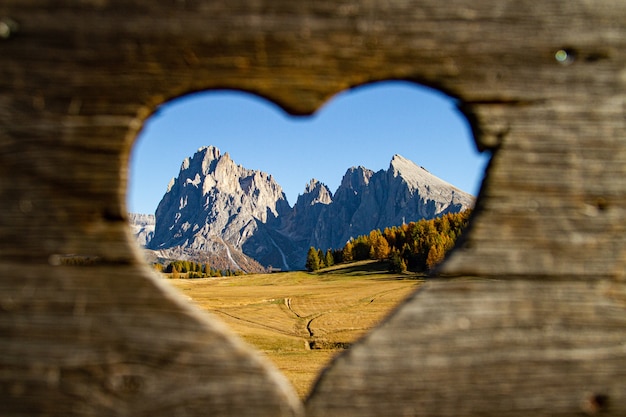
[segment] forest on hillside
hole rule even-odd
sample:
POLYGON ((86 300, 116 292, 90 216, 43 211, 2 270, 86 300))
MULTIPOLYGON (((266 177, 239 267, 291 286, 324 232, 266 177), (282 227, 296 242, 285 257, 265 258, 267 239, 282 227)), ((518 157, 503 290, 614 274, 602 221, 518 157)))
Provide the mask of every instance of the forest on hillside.
MULTIPOLYGON (((310 272, 338 264, 370 259, 389 262, 389 271, 399 273, 408 271, 415 272, 429 272, 444 259, 446 255, 455 245, 469 221, 471 209, 458 213, 450 213, 434 219, 411 222, 400 226, 388 227, 383 230, 375 229, 366 235, 362 235, 350 239, 343 248, 333 250, 310 247, 307 254, 306 269, 310 272)), ((216 269, 207 263, 203 264, 191 261, 175 260, 165 265, 154 263, 154 268, 174 278, 201 278, 240 275, 244 274, 242 270, 216 269)))
POLYGON ((471 214, 471 209, 458 213, 452 213, 430 220, 424 220, 387 228, 382 231, 377 229, 372 231, 367 235, 363 235, 350 239, 343 248, 336 250, 328 249, 324 251, 320 248, 308 248, 306 267, 308 271, 315 271, 319 269, 343 262, 348 262, 368 259, 389 260, 390 270, 394 272, 404 272, 408 270, 414 272, 423 272, 431 270, 444 259, 446 253, 451 250, 467 225, 471 214))
POLYGON ((153 267, 160 272, 170 274, 170 278, 203 278, 229 276, 238 276, 246 274, 242 270, 220 269, 214 268, 208 263, 203 264, 198 262, 186 260, 175 260, 170 262, 165 266, 156 262, 153 267))

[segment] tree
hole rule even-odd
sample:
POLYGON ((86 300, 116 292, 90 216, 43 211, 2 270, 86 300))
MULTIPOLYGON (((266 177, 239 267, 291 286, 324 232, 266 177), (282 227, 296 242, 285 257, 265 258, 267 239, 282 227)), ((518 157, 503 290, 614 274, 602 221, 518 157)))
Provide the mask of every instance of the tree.
POLYGON ((402 257, 399 251, 395 250, 390 254, 390 259, 389 270, 394 273, 402 273, 406 272, 407 268, 406 262, 402 257))
POLYGON ((337 249, 339 250, 333 250, 332 254, 333 256, 333 264, 338 264, 344 262, 343 251, 342 249, 337 249))
POLYGON ((308 249, 306 264, 306 269, 310 272, 318 270, 320 267, 320 260, 318 255, 318 251, 313 247, 310 247, 309 251, 308 249))
POLYGON ((444 259, 445 252, 443 248, 440 244, 436 244, 431 246, 428 252, 426 260, 426 267, 431 270, 444 259))
POLYGON ((348 262, 354 261, 353 260, 353 246, 352 241, 348 241, 344 247, 342 253, 343 261, 348 262))
POLYGON ((371 247, 367 236, 358 236, 356 240, 354 240, 353 245, 353 260, 365 260, 370 258, 370 253, 371 247))
POLYGON ((390 247, 396 247, 396 234, 397 230, 394 226, 393 228, 386 227, 383 232, 383 235, 390 247))
POLYGON ((373 259, 381 260, 388 259, 391 249, 386 239, 382 235, 378 234, 370 238, 374 238, 371 242, 371 251, 373 259))
POLYGON ((326 251, 325 258, 325 263, 326 267, 329 267, 333 265, 334 263, 334 258, 333 253, 330 248, 326 251))
MULTIPOLYGON (((350 239, 342 249, 341 254, 344 262, 368 259, 388 259, 395 250, 403 261, 406 268, 412 271, 424 271, 433 268, 442 261, 447 252, 451 250, 467 225, 471 214, 471 209, 460 213, 449 213, 439 218, 408 223, 400 226, 388 227, 382 232, 378 230, 373 230, 367 235, 362 235, 350 239)), ((335 264, 339 261, 335 257, 335 264)))

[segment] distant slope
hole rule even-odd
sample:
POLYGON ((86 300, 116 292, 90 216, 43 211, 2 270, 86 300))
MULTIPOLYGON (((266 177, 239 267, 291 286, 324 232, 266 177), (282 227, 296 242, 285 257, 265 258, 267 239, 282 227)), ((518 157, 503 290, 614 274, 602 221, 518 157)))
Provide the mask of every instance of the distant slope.
POLYGON ((150 240, 154 237, 155 220, 155 216, 152 214, 147 214, 129 213, 129 222, 131 227, 131 231, 135 237, 137 242, 140 246, 145 247, 150 240))

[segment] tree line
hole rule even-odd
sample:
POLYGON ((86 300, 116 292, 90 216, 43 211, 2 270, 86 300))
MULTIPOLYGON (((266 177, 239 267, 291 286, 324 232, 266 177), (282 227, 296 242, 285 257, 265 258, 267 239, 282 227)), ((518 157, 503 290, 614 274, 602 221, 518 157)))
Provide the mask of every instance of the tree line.
POLYGON ((169 263, 165 266, 159 263, 154 264, 155 269, 161 272, 171 274, 171 277, 175 279, 180 278, 201 278, 244 275, 244 272, 240 270, 220 269, 213 268, 208 262, 204 264, 186 260, 176 260, 169 263))
POLYGON ((389 260, 390 270, 394 272, 404 272, 408 270, 415 272, 423 272, 431 270, 444 259, 446 253, 454 247, 455 243, 468 223, 471 210, 466 210, 459 213, 450 213, 434 219, 419 221, 392 227, 385 228, 382 232, 377 229, 372 231, 367 235, 363 235, 350 239, 342 249, 334 250, 328 249, 324 251, 311 247, 307 253, 306 270, 313 271, 339 263, 370 259, 382 260, 389 260))

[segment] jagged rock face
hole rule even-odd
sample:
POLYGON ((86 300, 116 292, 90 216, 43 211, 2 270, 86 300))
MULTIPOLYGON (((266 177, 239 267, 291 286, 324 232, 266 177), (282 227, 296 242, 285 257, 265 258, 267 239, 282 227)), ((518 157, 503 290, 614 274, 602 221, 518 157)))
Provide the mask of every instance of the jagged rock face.
MULTIPOLYGON (((291 211, 282 216, 272 229, 268 231, 268 235, 272 237, 273 244, 277 244, 280 248, 280 258, 273 258, 271 265, 287 269, 299 269, 304 267, 303 252, 306 256, 306 251, 315 240, 313 237, 317 224, 324 221, 321 216, 326 206, 332 204, 332 193, 326 185, 313 179, 306 185, 304 194, 299 195, 296 203, 291 211)), ((243 249, 248 253, 247 249, 257 244, 258 238, 252 238, 243 249)))
POLYGON ((372 222, 369 217, 363 218, 355 216, 362 204, 363 197, 369 187, 370 181, 374 174, 372 170, 360 166, 348 169, 334 195, 332 204, 326 205, 315 224, 309 245, 318 248, 338 248, 343 246, 350 237, 350 231, 361 229, 372 222))
POLYGON ((320 182, 315 179, 311 179, 309 183, 306 185, 304 194, 298 196, 297 204, 301 206, 313 206, 319 204, 326 205, 332 203, 332 194, 330 190, 327 186, 320 182))
MULTIPOLYGON (((473 206, 475 198, 431 174, 427 170, 400 156, 395 154, 388 169, 369 175, 368 181, 357 182, 356 187, 352 178, 348 181, 343 181, 324 217, 331 219, 341 219, 340 223, 335 221, 331 233, 321 233, 327 240, 316 242, 321 247, 342 247, 349 238, 368 233, 374 229, 380 229, 422 219, 431 219, 450 212, 458 212, 473 206)), ((319 228, 324 229, 327 225, 320 223, 319 228)))
POLYGON ((154 235, 155 223, 155 216, 152 214, 145 214, 129 213, 129 221, 131 228, 131 232, 134 236, 137 242, 140 246, 145 247, 152 239, 154 235))
POLYGON ((219 149, 211 146, 199 149, 193 156, 184 160, 178 177, 170 182, 166 193, 156 209, 156 224, 154 236, 148 245, 149 249, 158 250, 181 246, 196 252, 206 252, 214 250, 215 241, 223 241, 225 246, 240 251, 245 241, 259 232, 259 224, 271 222, 290 209, 280 186, 268 175, 259 171, 249 170, 235 164, 227 153, 221 156, 219 149))
POLYGON ((375 172, 363 167, 349 168, 334 196, 327 186, 314 179, 309 182, 293 208, 289 207, 281 188, 270 176, 259 171, 248 170, 235 164, 227 154, 222 155, 216 147, 204 147, 192 157, 184 160, 178 177, 170 182, 167 192, 157 208, 154 236, 147 246, 151 249, 170 252, 197 258, 207 253, 221 253, 229 259, 235 268, 243 269, 244 259, 252 258, 263 265, 287 269, 303 268, 308 247, 341 249, 351 237, 369 233, 372 229, 380 229, 422 219, 429 219, 451 212, 458 212, 473 206, 475 198, 436 177, 423 168, 398 155, 393 156, 388 170, 375 172))
POLYGON ((298 196, 296 203, 288 216, 283 217, 281 223, 282 227, 280 230, 281 234, 294 238, 310 236, 314 231, 316 223, 321 221, 320 216, 324 207, 332 203, 333 199, 330 189, 324 184, 313 178, 305 187, 305 192, 298 196))
POLYGON ((342 248, 350 238, 369 233, 372 229, 380 229, 422 219, 431 219, 450 212, 458 212, 474 206, 474 197, 431 174, 424 168, 399 155, 394 155, 388 170, 382 170, 376 173, 363 167, 351 168, 346 172, 339 187, 332 198, 332 202, 324 204, 318 212, 308 206, 299 208, 300 199, 294 208, 298 213, 297 223, 311 239, 300 249, 304 255, 308 247, 325 248, 342 248))

